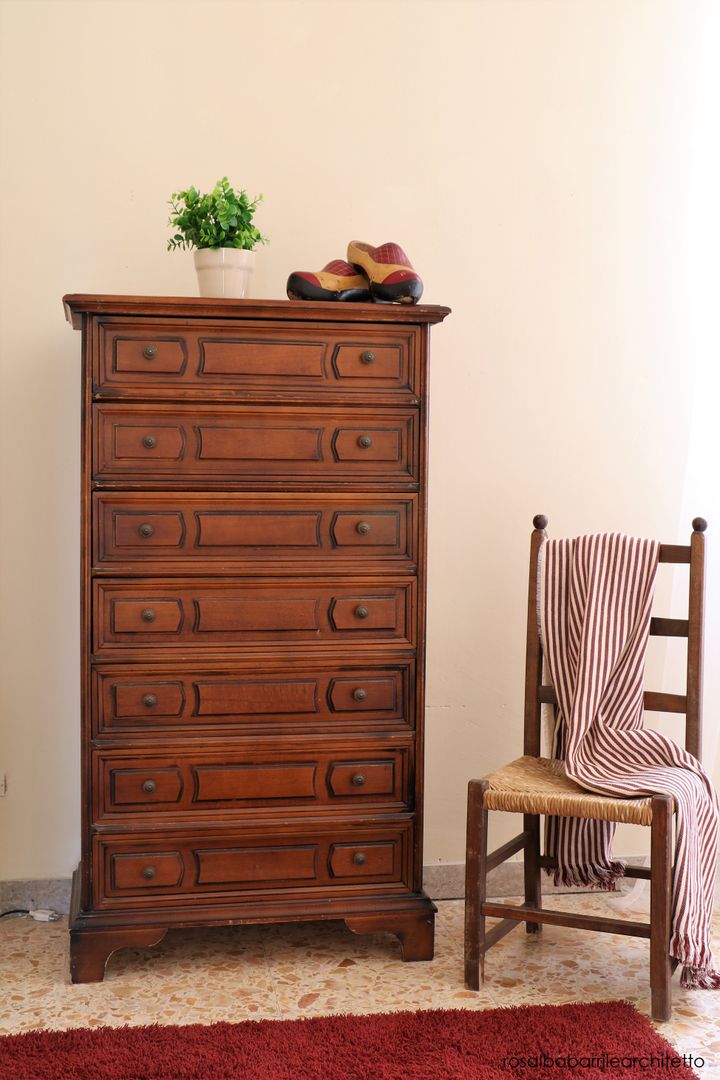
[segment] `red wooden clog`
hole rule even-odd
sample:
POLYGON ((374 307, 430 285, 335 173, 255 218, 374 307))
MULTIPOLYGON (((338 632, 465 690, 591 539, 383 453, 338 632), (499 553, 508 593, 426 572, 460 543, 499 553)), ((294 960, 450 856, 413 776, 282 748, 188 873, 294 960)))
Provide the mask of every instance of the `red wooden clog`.
POLYGON ((297 300, 369 302, 372 298, 369 283, 365 274, 343 260, 332 260, 319 272, 299 271, 291 273, 287 282, 287 294, 290 299, 297 300))
POLYGON ((423 281, 414 270, 408 258, 400 246, 394 243, 387 243, 377 247, 361 242, 353 241, 348 245, 347 258, 357 271, 363 271, 368 278, 373 299, 380 302, 413 304, 418 302, 423 293, 423 281))

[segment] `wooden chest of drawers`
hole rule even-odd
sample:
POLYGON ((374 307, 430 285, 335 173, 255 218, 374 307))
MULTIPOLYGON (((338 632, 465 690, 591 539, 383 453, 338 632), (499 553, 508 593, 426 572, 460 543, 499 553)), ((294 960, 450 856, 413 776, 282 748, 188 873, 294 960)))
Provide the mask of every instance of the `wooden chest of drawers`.
POLYGON ((428 327, 446 316, 447 308, 71 295, 64 299, 68 318, 83 334, 82 699, 82 859, 74 880, 70 933, 72 981, 100 981, 109 955, 120 947, 156 944, 170 927, 341 918, 355 932, 386 930, 399 936, 406 961, 432 958, 434 908, 422 891, 423 717, 428 327))

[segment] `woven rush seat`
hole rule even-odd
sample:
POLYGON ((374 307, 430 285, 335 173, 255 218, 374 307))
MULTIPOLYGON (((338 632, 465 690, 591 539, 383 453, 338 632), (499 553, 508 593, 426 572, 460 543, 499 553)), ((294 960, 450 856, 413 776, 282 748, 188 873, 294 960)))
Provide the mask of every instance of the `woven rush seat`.
POLYGON ((566 776, 562 761, 524 755, 488 776, 484 802, 487 809, 519 813, 606 820, 648 826, 652 823, 651 799, 647 797, 619 798, 587 791, 566 776))

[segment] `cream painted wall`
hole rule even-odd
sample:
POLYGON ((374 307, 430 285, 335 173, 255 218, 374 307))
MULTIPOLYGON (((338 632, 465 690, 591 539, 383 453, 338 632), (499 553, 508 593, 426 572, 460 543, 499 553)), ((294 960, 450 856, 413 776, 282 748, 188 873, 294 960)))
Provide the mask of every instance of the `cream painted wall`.
MULTIPOLYGON (((426 863, 463 860, 465 781, 500 764, 520 747, 526 559, 531 516, 545 511, 555 534, 610 528, 682 541, 696 512, 711 519, 706 760, 718 777, 720 614, 720 498, 717 480, 717 328, 718 168, 714 107, 720 87, 710 59, 720 43, 718 10, 711 0, 335 0, 220 2, 0 1, 2 138, 0 330, 2 334, 2 580, 0 772, 8 772, 8 795, 0 801, 0 879, 68 876, 78 856, 78 504, 79 336, 65 324, 60 299, 67 291, 194 294, 191 256, 166 253, 166 198, 178 185, 211 185, 220 174, 266 197, 259 222, 273 242, 260 256, 253 295, 282 297, 287 272, 342 256, 348 239, 401 242, 426 278, 426 301, 451 304, 455 314, 433 334, 432 457, 426 863)), ((637 840, 623 833, 619 849, 636 850, 637 840)))

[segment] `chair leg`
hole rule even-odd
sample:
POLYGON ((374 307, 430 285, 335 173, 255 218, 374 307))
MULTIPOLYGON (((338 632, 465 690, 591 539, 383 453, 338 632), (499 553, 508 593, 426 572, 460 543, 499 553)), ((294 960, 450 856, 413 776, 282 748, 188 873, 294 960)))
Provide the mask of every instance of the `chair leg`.
MULTIPOLYGON (((542 907, 541 873, 540 860, 540 815, 523 815, 523 828, 530 836, 524 850, 524 877, 525 899, 526 904, 539 909, 542 907)), ((525 930, 529 933, 539 933, 542 929, 542 924, 527 921, 525 930)))
POLYGON ((671 985, 672 967, 670 953, 673 870, 672 818, 673 801, 670 795, 657 795, 652 797, 651 852, 651 891, 650 914, 651 931, 650 948, 651 1015, 654 1020, 668 1020, 671 1015, 671 985))
POLYGON ((488 811, 484 807, 484 793, 487 787, 487 780, 470 780, 468 788, 465 902, 465 983, 468 988, 478 991, 484 978, 485 932, 485 917, 481 914, 486 895, 488 811))

